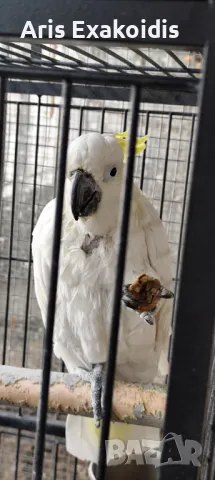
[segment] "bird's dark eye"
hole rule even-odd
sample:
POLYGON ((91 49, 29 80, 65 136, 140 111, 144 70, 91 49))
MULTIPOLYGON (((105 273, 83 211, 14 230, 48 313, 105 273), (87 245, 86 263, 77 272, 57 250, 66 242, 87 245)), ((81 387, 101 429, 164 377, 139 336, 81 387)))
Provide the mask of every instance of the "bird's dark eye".
POLYGON ((103 177, 103 181, 105 182, 109 182, 113 180, 111 179, 116 176, 117 172, 117 168, 115 167, 111 167, 110 165, 106 165, 104 169, 103 177))
POLYGON ((116 167, 115 167, 111 169, 110 174, 113 178, 116 174, 117 172, 117 171, 116 167))

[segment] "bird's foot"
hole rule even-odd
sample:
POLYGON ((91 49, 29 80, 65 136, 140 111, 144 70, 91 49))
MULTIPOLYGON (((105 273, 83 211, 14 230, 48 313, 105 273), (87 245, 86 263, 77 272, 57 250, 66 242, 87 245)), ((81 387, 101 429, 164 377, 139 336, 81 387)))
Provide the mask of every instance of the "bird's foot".
POLYGON ((83 381, 90 383, 91 387, 92 405, 94 418, 96 427, 99 428, 102 417, 103 407, 104 407, 103 403, 104 381, 105 377, 104 373, 104 364, 94 364, 92 371, 88 371, 80 368, 77 369, 77 375, 80 376, 83 381))
POLYGON ((154 326, 155 321, 154 317, 156 312, 156 307, 153 307, 149 310, 144 297, 144 300, 140 294, 138 299, 131 290, 129 290, 130 284, 123 286, 122 297, 122 301, 125 306, 134 310, 139 314, 141 318, 149 324, 154 326), (145 302, 145 306, 146 310, 142 312, 143 305, 143 301, 145 302))
POLYGON ((134 310, 139 314, 143 314, 142 317, 150 324, 154 323, 153 317, 155 313, 157 305, 161 299, 171 299, 175 296, 173 293, 162 285, 159 280, 144 273, 137 277, 135 281, 131 284, 124 285, 122 292, 122 301, 126 307, 130 308, 134 310))

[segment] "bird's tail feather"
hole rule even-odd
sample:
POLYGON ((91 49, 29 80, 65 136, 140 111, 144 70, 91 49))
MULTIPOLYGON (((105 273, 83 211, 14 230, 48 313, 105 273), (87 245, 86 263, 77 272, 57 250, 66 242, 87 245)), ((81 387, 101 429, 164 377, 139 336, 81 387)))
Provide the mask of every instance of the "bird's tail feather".
MULTIPOLYGON (((83 461, 90 461, 98 464, 98 456, 100 437, 100 427, 98 430, 95 426, 94 420, 90 418, 72 415, 68 415, 66 423, 66 448, 69 453, 83 461)), ((116 445, 118 449, 117 454, 124 454, 123 445, 127 448, 127 444, 128 440, 133 440, 140 441, 143 448, 147 448, 158 449, 160 442, 160 429, 158 428, 138 425, 133 425, 120 422, 111 422, 109 440, 116 441, 116 445)), ((111 459, 111 454, 107 456, 107 464, 111 459)))

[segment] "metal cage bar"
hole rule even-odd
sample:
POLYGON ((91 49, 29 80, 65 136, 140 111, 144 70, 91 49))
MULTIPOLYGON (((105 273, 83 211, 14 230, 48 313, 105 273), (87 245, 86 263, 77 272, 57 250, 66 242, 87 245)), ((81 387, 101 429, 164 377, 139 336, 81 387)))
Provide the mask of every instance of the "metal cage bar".
MULTIPOLYGON (((176 292, 177 290, 177 285, 178 281, 177 280, 179 277, 179 271, 181 255, 183 237, 184 225, 186 207, 187 193, 188 184, 189 180, 191 163, 191 159, 193 144, 194 129, 196 120, 196 117, 193 113, 192 118, 191 132, 190 136, 189 149, 187 167, 185 182, 184 193, 184 197, 182 209, 181 224, 179 239, 178 251, 178 255, 176 273, 176 292)), ((175 307, 175 303, 174 301, 174 305, 175 307)))
MULTIPOLYGON (((144 175, 145 169, 146 154, 146 150, 143 151, 142 160, 141 176, 140 179, 140 189, 143 190, 144 175)), ((146 124, 145 133, 147 136, 148 132, 150 116, 150 112, 147 112, 146 117, 146 124)))
MULTIPOLYGON (((18 417, 17 414, 9 412, 0 411, 0 425, 3 427, 13 428, 14 429, 35 432, 37 427, 37 422, 36 417, 27 415, 18 417)), ((65 438, 65 426, 64 422, 60 421, 52 421, 48 420, 45 425, 46 434, 50 435, 54 435, 57 437, 65 438)))
POLYGON ((31 80, 50 81, 61 83, 62 79, 73 81, 75 83, 77 81, 84 84, 87 82, 91 83, 95 86, 106 85, 106 84, 114 86, 120 85, 121 86, 128 86, 132 85, 146 87, 152 87, 156 90, 162 87, 167 87, 172 90, 184 90, 188 92, 195 92, 199 82, 197 78, 175 77, 168 77, 156 75, 147 76, 125 73, 122 75, 118 73, 95 72, 91 71, 87 72, 81 71, 75 71, 56 69, 52 68, 46 69, 39 67, 10 66, 0 65, 0 73, 3 78, 5 77, 31 80))
POLYGON ((111 417, 112 400, 117 350, 118 337, 120 317, 121 297, 126 256, 128 231, 129 227, 130 207, 132 195, 133 176, 135 153, 135 146, 138 123, 138 113, 140 98, 140 89, 137 87, 132 87, 131 106, 131 123, 128 148, 126 174, 123 197, 123 202, 120 217, 121 221, 120 228, 120 236, 114 289, 114 293, 110 335, 106 378, 104 394, 105 415, 102 424, 99 457, 97 479, 102 480, 104 479, 106 464, 106 442, 109 437, 109 429, 111 417))
POLYGON ((11 277, 12 264, 13 242, 14 223, 15 213, 16 186, 17 163, 18 149, 18 145, 19 123, 20 110, 20 106, 18 103, 17 107, 16 126, 16 138, 14 158, 13 184, 12 203, 11 211, 10 228, 9 254, 8 276, 7 285, 6 310, 5 308, 5 319, 4 338, 3 342, 2 363, 4 365, 6 361, 7 340, 8 326, 9 305, 10 299, 11 277))
POLYGON ((172 121, 172 113, 170 113, 169 116, 169 121, 167 137, 167 142, 165 160, 164 165, 164 169, 162 187, 161 197, 160 208, 160 217, 162 220, 164 204, 165 192, 166 185, 167 171, 168 161, 170 142, 171 131, 172 121))
POLYGON ((0 207, 1 209, 2 190, 1 192, 3 181, 4 160, 4 145, 5 125, 6 112, 5 105, 5 98, 6 94, 7 80, 3 78, 0 78, 0 207))
MULTIPOLYGON (((215 166, 213 160, 215 155, 214 134, 215 97, 214 93, 215 73, 215 37, 214 32, 215 10, 211 4, 211 21, 209 25, 209 38, 206 48, 206 61, 200 101, 200 110, 195 150, 194 164, 183 254, 180 286, 174 324, 170 369, 166 415, 163 433, 164 437, 171 432, 182 436, 183 441, 190 440, 202 443, 203 433, 208 396, 208 383, 211 364, 212 345, 214 330, 215 306, 215 299, 211 294, 215 286, 215 258, 212 253, 215 240, 215 223, 211 221, 210 210, 215 203, 215 193, 214 186, 215 166), (181 393, 186 391, 186 395, 181 393)), ((196 464, 187 465, 182 463, 171 467, 163 465, 160 471, 160 480, 167 480, 171 478, 196 480, 198 472, 196 464)), ((169 455, 169 448, 168 443, 164 443, 162 453, 162 463, 166 462, 169 455)), ((173 460, 179 459, 176 447, 171 454, 173 460)))
POLYGON ((31 214, 30 237, 28 256, 28 275, 27 286, 26 299, 25 314, 24 333, 23 348, 22 363, 22 367, 25 367, 26 353, 28 326, 29 303, 30 301, 30 291, 31 285, 30 285, 32 261, 32 246, 31 248, 32 240, 32 236, 34 225, 35 208, 36 198, 36 184, 37 180, 38 160, 39 139, 40 127, 40 122, 41 100, 39 96, 38 107, 37 117, 36 136, 35 161, 34 167, 33 184, 32 207, 31 214))
POLYGON ((59 258, 62 220, 64 193, 64 188, 66 168, 67 149, 69 132, 70 109, 71 93, 71 86, 70 82, 65 82, 64 85, 63 99, 64 103, 62 115, 62 132, 59 155, 59 163, 58 186, 56 200, 56 206, 53 243, 52 257, 50 279, 50 285, 48 301, 47 316, 44 347, 43 352, 43 362, 42 379, 40 401, 38 409, 38 420, 37 425, 32 480, 41 480, 43 472, 44 440, 45 442, 45 428, 47 412, 49 386, 52 351, 52 341, 54 326, 55 305, 56 299, 58 275, 59 258))
MULTIPOLYGON (((161 88, 155 91, 152 84, 152 86, 146 87, 142 93, 142 101, 149 103, 158 103, 174 105, 186 105, 195 106, 197 99, 197 93, 195 88, 193 91, 188 91, 184 88, 174 90, 169 90, 167 87, 161 88)), ((129 88, 125 87, 126 88, 115 87, 114 89, 107 86, 97 86, 96 89, 91 87, 91 85, 73 85, 73 98, 96 99, 120 101, 129 101, 129 88)), ((18 81, 14 80, 12 81, 8 81, 8 85, 7 89, 8 93, 32 94, 52 96, 60 96, 61 94, 60 85, 55 83, 30 82, 18 81)))

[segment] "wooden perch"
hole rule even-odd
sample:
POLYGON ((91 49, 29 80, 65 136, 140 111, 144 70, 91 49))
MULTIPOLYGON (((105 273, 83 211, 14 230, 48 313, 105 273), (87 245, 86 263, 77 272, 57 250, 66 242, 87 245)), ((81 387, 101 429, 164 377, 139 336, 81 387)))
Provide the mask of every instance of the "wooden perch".
MULTIPOLYGON (((160 427, 164 418, 166 401, 166 386, 129 384, 117 381, 115 383, 113 399, 113 420, 129 423, 160 427)), ((51 373, 48 410, 66 414, 70 413, 88 417, 92 417, 92 407, 91 400, 90 385, 80 380, 78 376, 62 373, 55 372, 51 373)), ((37 408, 39 400, 41 379, 41 370, 35 370, 23 368, 17 368, 9 366, 0 366, 0 402, 1 404, 19 407, 37 408)))

